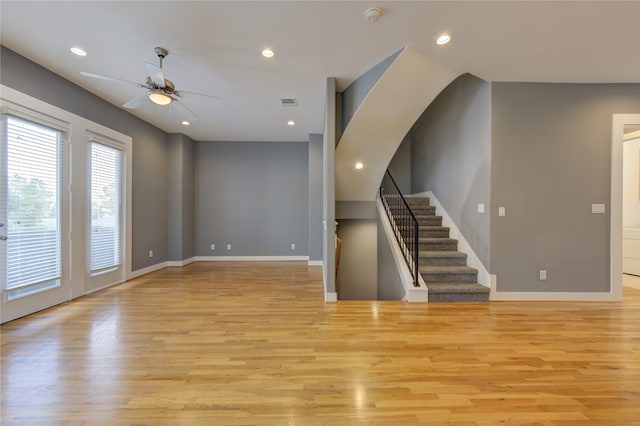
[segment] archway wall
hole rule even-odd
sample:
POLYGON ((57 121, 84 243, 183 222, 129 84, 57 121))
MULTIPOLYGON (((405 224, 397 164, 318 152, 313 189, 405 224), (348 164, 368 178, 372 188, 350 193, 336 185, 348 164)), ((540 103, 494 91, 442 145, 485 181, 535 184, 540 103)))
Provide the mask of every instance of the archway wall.
POLYGON ((335 201, 374 201, 384 173, 398 147, 411 127, 437 95, 460 74, 432 60, 410 48, 404 48, 361 102, 345 128, 335 152, 335 201), (365 164, 362 170, 356 170, 354 166, 358 162, 365 164))

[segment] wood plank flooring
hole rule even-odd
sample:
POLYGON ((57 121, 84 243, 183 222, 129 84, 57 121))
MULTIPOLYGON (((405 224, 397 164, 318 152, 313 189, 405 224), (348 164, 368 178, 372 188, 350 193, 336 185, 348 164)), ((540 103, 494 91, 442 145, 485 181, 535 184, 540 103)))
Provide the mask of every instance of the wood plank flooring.
POLYGON ((518 425, 640 425, 640 289, 624 288, 624 302, 514 302, 422 304, 377 301, 324 303, 320 268, 297 262, 214 262, 164 269, 127 283, 1 326, 1 425, 391 425, 395 424, 518 425))

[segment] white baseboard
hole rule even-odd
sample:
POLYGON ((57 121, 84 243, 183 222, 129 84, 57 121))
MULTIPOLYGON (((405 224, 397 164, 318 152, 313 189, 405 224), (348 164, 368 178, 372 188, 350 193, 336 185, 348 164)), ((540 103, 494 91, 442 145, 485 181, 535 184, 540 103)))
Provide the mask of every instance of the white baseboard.
POLYGON ((325 303, 330 303, 337 302, 337 293, 335 292, 325 292, 325 303))
POLYGON ((436 215, 442 216, 443 220, 443 226, 450 227, 450 238, 458 240, 458 251, 462 252, 467 254, 467 265, 478 270, 478 283, 486 287, 491 288, 491 280, 490 275, 487 269, 476 254, 462 234, 457 226, 435 196, 431 190, 426 192, 417 194, 412 194, 412 196, 422 196, 429 197, 431 204, 436 207, 436 215))
POLYGON ((168 267, 180 267, 185 266, 196 261, 196 257, 192 257, 181 261, 167 261, 166 263, 168 267))
POLYGON ((491 287, 490 300, 493 301, 618 301, 622 300, 623 295, 611 292, 595 292, 591 293, 587 292, 525 292, 497 291, 497 276, 491 273, 491 287))
POLYGON ((323 261, 321 260, 309 260, 308 263, 309 266, 323 266, 323 261))
POLYGON ((128 280, 133 279, 146 274, 162 269, 168 266, 166 261, 164 262, 131 272, 130 276, 126 278, 128 280))
POLYGON ((566 292, 501 292, 497 291, 491 293, 490 301, 620 301, 621 297, 612 293, 602 293, 566 292))
POLYGON ((308 261, 308 256, 197 256, 193 259, 196 261, 308 261))

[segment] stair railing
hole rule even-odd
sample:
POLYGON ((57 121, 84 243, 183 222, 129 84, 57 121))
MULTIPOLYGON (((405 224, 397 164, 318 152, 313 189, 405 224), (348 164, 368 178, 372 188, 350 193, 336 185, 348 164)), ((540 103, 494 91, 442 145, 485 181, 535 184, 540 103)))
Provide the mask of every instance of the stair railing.
POLYGON ((419 261, 418 239, 419 233, 418 221, 398 187, 389 170, 387 170, 383 178, 380 188, 380 198, 384 206, 398 242, 413 278, 413 286, 419 287, 418 279, 419 269, 418 265, 419 261))

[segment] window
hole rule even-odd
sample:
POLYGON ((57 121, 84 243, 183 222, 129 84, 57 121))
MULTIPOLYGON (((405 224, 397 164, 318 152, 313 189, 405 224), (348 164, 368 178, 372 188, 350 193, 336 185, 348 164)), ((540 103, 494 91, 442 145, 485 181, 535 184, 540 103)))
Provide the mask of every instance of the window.
POLYGON ((90 271, 92 275, 109 272, 119 267, 122 262, 122 256, 121 243, 122 239, 121 210, 121 150, 95 141, 90 141, 91 155, 91 213, 90 236, 90 271))

